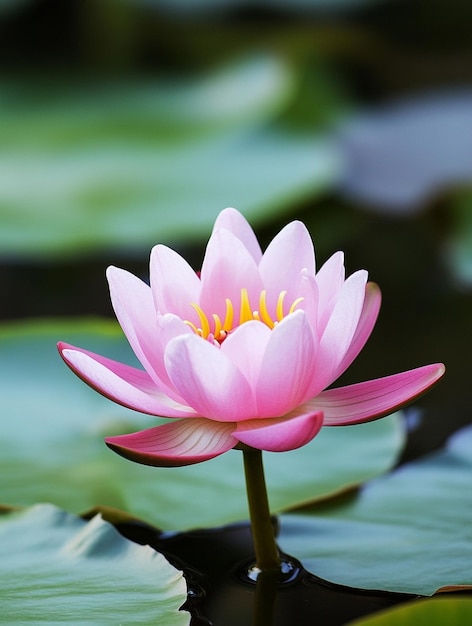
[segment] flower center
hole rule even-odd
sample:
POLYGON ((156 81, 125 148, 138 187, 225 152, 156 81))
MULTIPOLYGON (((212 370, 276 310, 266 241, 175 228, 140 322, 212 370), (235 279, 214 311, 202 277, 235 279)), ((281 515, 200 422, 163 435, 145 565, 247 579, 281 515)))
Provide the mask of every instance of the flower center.
POLYGON ((294 312, 296 308, 304 298, 302 297, 296 298, 285 313, 284 303, 287 291, 280 291, 275 308, 275 315, 271 315, 268 310, 266 301, 267 295, 266 290, 262 290, 259 296, 258 305, 258 309, 253 309, 250 304, 248 292, 246 288, 242 288, 240 295, 240 310, 238 323, 234 319, 234 305, 230 298, 225 298, 225 314, 223 320, 218 314, 214 313, 209 317, 197 303, 191 303, 199 318, 199 326, 188 320, 184 322, 191 327, 196 334, 205 339, 221 344, 230 332, 236 327, 253 320, 261 321, 271 329, 286 316, 294 312))

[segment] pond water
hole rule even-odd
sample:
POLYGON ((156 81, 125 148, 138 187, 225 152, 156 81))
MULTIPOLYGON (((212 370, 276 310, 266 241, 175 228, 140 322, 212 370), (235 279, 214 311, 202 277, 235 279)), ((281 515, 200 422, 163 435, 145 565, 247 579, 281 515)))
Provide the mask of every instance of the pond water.
POLYGON ((287 555, 282 556, 284 574, 276 577, 271 573, 257 577, 255 582, 246 575, 253 562, 253 551, 250 524, 243 523, 215 529, 207 529, 169 535, 156 533, 154 529, 143 524, 129 523, 117 526, 121 533, 136 542, 148 544, 165 554, 169 561, 184 571, 189 587, 189 599, 185 608, 192 613, 191 626, 288 626, 318 623, 324 626, 340 626, 354 619, 419 597, 411 594, 356 589, 330 583, 305 570, 297 560, 287 555))

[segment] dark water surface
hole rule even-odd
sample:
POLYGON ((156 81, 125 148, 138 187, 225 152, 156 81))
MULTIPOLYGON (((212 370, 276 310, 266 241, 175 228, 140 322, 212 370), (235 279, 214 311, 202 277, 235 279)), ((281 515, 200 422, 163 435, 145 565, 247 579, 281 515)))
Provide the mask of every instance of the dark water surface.
POLYGON ((185 607, 192 615, 191 626, 302 626, 316 624, 323 626, 340 626, 354 619, 419 597, 411 594, 355 589, 330 583, 306 571, 297 560, 284 554, 285 573, 277 581, 274 575, 259 576, 255 582, 246 575, 253 562, 253 548, 250 527, 248 522, 215 529, 208 529, 172 534, 160 533, 146 524, 126 523, 117 526, 121 533, 139 543, 148 544, 165 555, 176 567, 183 569, 189 588, 189 599, 185 607))

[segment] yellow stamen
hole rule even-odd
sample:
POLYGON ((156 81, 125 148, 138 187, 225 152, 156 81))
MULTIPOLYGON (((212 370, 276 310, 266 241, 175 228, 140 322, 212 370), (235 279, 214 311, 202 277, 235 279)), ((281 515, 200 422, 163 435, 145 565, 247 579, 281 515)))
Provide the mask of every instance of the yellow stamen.
POLYGON ((213 314, 212 316, 215 323, 213 334, 216 340, 217 339, 218 339, 222 330, 222 326, 220 318, 217 314, 213 314))
POLYGON ((190 321, 188 320, 184 320, 184 323, 191 327, 192 330, 197 334, 198 334, 198 330, 196 326, 190 321))
POLYGON ((290 307, 288 314, 289 314, 293 313, 298 305, 299 304, 304 300, 304 297, 298 297, 292 304, 290 307))
POLYGON ((266 297, 267 293, 266 290, 262 290, 259 299, 259 307, 258 318, 268 326, 273 329, 274 323, 267 310, 266 297))
POLYGON ((233 324, 234 310, 233 305, 230 299, 226 298, 225 302, 226 306, 226 310, 225 319, 223 323, 223 330, 227 331, 231 330, 233 324))
POLYGON ((201 324, 201 335, 204 339, 209 335, 210 331, 210 325, 208 319, 206 315, 199 305, 195 303, 191 303, 191 305, 197 313, 199 317, 201 324))
MULTIPOLYGON (((248 290, 242 287, 240 295, 240 306, 239 325, 249 321, 256 320, 262 322, 272 329, 287 315, 292 314, 296 308, 305 298, 299 296, 290 306, 288 312, 284 315, 284 303, 287 292, 286 290, 280 292, 276 303, 275 320, 270 316, 267 306, 267 293, 265 289, 261 291, 259 297, 259 310, 252 310, 250 304, 248 290)), ((205 339, 211 338, 216 343, 222 343, 228 334, 233 330, 234 314, 234 307, 232 301, 226 297, 225 302, 226 309, 223 323, 219 314, 214 313, 210 316, 213 322, 211 325, 209 318, 199 305, 195 303, 191 303, 198 316, 201 327, 187 320, 184 321, 196 334, 205 339)))
POLYGON ((242 288, 241 291, 240 314, 240 318, 239 323, 240 325, 244 323, 253 319, 252 310, 250 306, 249 298, 248 293, 246 288, 242 288))
POLYGON ((284 317, 283 309, 283 305, 285 297, 287 293, 285 290, 281 292, 280 293, 277 300, 276 311, 277 320, 280 322, 284 317))

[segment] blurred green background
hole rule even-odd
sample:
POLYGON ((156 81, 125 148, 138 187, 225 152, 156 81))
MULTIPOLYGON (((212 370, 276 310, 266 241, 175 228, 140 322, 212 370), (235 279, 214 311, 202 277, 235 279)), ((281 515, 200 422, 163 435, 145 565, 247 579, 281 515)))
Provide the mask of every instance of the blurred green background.
POLYGON ((469 406, 472 292, 472 48, 470 37, 472 6, 465 0, 369 0, 271 0, 257 2, 233 0, 4 0, 0 2, 0 316, 5 323, 39 317, 112 316, 104 274, 108 264, 120 265, 146 278, 149 248, 158 241, 175 247, 198 268, 214 217, 226 206, 235 206, 249 218, 264 245, 289 219, 303 219, 313 235, 319 264, 339 248, 345 250, 348 272, 365 267, 384 292, 383 309, 372 339, 341 382, 380 376, 435 361, 447 363, 446 379, 407 414, 413 432, 405 455, 416 455, 441 445, 446 435, 472 419, 469 406))

